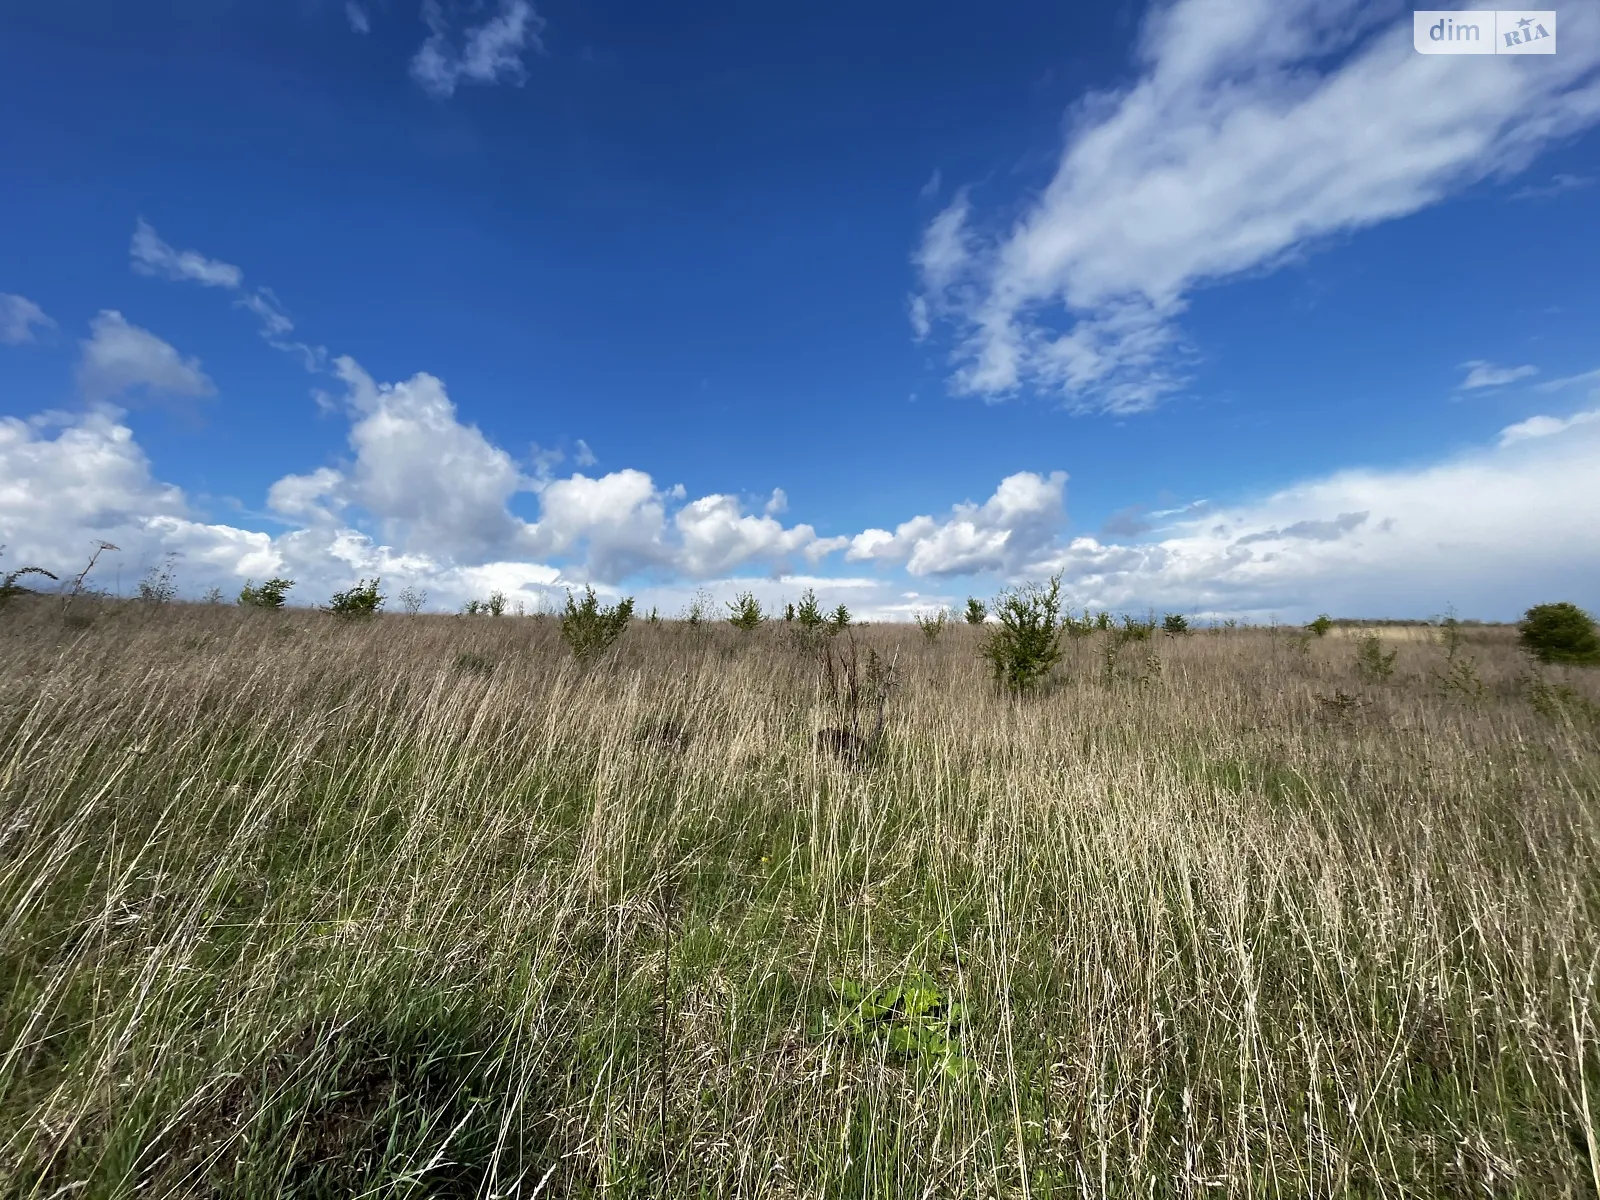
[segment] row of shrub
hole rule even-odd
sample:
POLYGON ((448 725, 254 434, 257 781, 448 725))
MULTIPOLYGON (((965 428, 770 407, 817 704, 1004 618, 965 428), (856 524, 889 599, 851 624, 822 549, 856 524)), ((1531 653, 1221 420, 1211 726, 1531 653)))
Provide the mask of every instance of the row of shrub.
MULTIPOLYGON (((1048 676, 1062 655, 1062 639, 1098 632, 1112 633, 1117 643, 1148 640, 1158 628, 1172 637, 1191 632, 1184 615, 1169 613, 1158 624, 1153 614, 1142 620, 1125 615, 1118 621, 1105 611, 1076 617, 1061 610, 1061 575, 1042 583, 1029 583, 1005 590, 990 604, 969 596, 962 616, 968 624, 992 626, 980 647, 998 683, 1010 690, 1027 691, 1048 676)), ((1600 664, 1600 640, 1591 616, 1572 602, 1557 602, 1530 607, 1518 627, 1522 646, 1543 664, 1578 665, 1600 664)), ((579 658, 592 658, 614 644, 634 614, 631 596, 603 608, 591 587, 579 601, 569 591, 561 620, 562 634, 579 658)), ((851 626, 853 617, 845 603, 825 613, 814 591, 808 588, 798 601, 785 604, 781 619, 807 636, 831 636, 851 626)), ((350 589, 334 593, 324 610, 343 618, 367 618, 382 611, 387 601, 378 579, 361 579, 350 589)), ((236 599, 240 606, 281 610, 295 581, 275 576, 257 584, 248 580, 236 599)), ((728 624, 747 632, 775 619, 748 590, 726 604, 728 624)), ((153 568, 139 584, 140 600, 162 604, 176 597, 174 559, 170 555, 160 567, 153 568)), ((0 576, 0 605, 27 590, 19 581, 34 575, 56 580, 55 574, 30 565, 0 576)), ((929 641, 939 638, 952 618, 948 610, 915 614, 915 622, 929 641)), ((486 601, 470 600, 462 612, 500 616, 508 609, 505 595, 497 590, 486 601)), ((1384 675, 1385 658, 1374 634, 1367 634, 1362 651, 1368 672, 1384 675)), ((1451 612, 1439 622, 1453 659, 1466 625, 1451 612)), ((700 592, 682 617, 691 627, 711 620, 710 600, 700 592)), ((427 593, 408 586, 397 597, 408 614, 420 613, 427 593)), ((1324 613, 1303 627, 1312 636, 1323 638, 1339 623, 1324 613)), ((87 568, 74 583, 73 594, 82 588, 87 568)), ((213 588, 206 599, 221 602, 221 592, 213 588)), ((659 614, 652 609, 648 621, 659 624, 659 614)))

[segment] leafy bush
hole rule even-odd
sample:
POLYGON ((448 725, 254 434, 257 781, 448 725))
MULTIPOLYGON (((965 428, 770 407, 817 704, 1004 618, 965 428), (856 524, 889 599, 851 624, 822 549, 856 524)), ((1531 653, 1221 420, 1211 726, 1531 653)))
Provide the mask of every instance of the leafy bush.
POLYGON ((426 602, 427 592, 414 586, 407 586, 398 593, 397 598, 406 614, 410 616, 415 616, 419 614, 426 602))
POLYGON ((818 1032, 824 1035, 885 1048, 890 1053, 954 1079, 966 1079, 976 1067, 962 1050, 960 1039, 966 1017, 963 1004, 950 998, 931 977, 918 973, 882 987, 869 988, 851 979, 836 979, 832 985, 838 1004, 821 1016, 818 1032))
POLYGON ((1165 615, 1162 625, 1163 631, 1169 635, 1175 636, 1187 634, 1189 630, 1189 626, 1185 616, 1173 613, 1165 615))
POLYGON ((291 580, 275 577, 255 587, 248 579, 237 598, 240 606, 270 609, 282 609, 285 604, 285 594, 296 584, 291 580))
POLYGON ((682 619, 692 628, 697 629, 711 618, 712 610, 712 601, 710 595, 702 589, 697 591, 684 613, 682 619))
POLYGON ((386 598, 379 590, 379 579, 375 578, 370 581, 363 579, 352 588, 342 592, 336 592, 331 598, 327 607, 328 612, 347 618, 360 618, 373 616, 382 609, 386 598))
POLYGON ((171 601, 176 595, 175 565, 176 555, 169 552, 160 566, 150 568, 138 585, 137 589, 139 601, 154 605, 163 605, 171 601))
POLYGON ((746 591, 739 594, 734 601, 727 602, 727 606, 730 611, 729 623, 740 630, 751 631, 759 627, 765 621, 765 615, 757 598, 750 592, 746 591))
POLYGON ((1030 690, 1046 678, 1063 654, 1060 646, 1065 629, 1060 617, 1060 575, 1050 578, 1048 586, 1030 583, 1004 592, 996 599, 993 611, 1000 624, 985 639, 980 652, 989 662, 996 680, 1003 688, 1018 693, 1030 690))
POLYGON ((630 596, 609 607, 601 607, 592 587, 586 587, 583 601, 575 602, 571 593, 567 593, 566 607, 561 619, 560 633, 578 659, 586 661, 603 653, 613 645, 625 630, 632 615, 634 601, 630 596))
POLYGON ((1145 620, 1139 620, 1129 615, 1124 615, 1122 619, 1123 625, 1117 632, 1117 639, 1123 642, 1146 641, 1152 636, 1157 624, 1153 616, 1145 620))
POLYGON ((1333 620, 1325 613, 1319 615, 1316 619, 1306 625, 1306 629, 1319 638, 1326 636, 1333 627, 1333 620))
POLYGON ((984 623, 988 614, 987 606, 980 600, 974 597, 969 597, 966 603, 964 616, 967 623, 973 625, 980 625, 984 623))
POLYGON ((1393 673, 1397 650, 1384 653, 1382 640, 1377 633, 1370 632, 1359 636, 1356 649, 1357 670, 1365 678, 1371 681, 1380 681, 1388 679, 1393 673))
POLYGON ((505 611, 507 599, 503 592, 497 590, 492 593, 484 605, 485 610, 494 617, 501 617, 505 611))
POLYGON ((203 603, 210 605, 219 605, 224 603, 224 596, 220 587, 214 586, 206 591, 203 596, 203 603))
POLYGON ((941 608, 932 614, 914 613, 914 620, 926 639, 930 642, 935 642, 945 629, 949 617, 948 610, 941 608))
POLYGON ((1600 638, 1596 635, 1595 623, 1588 613, 1571 603, 1560 602, 1534 606, 1528 610, 1518 626, 1522 645, 1540 662, 1550 664, 1584 665, 1600 663, 1600 638))

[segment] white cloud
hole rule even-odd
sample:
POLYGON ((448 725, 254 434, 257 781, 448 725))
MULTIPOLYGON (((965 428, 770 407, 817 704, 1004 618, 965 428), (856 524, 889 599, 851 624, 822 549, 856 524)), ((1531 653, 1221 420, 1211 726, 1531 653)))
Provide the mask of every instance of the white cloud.
POLYGON ((260 322, 262 338, 274 348, 299 358, 307 371, 314 372, 323 369, 327 351, 302 342, 285 340, 295 327, 270 288, 245 289, 242 270, 236 266, 207 258, 193 250, 177 251, 164 241, 148 223, 141 218, 137 222, 131 245, 132 267, 139 273, 173 280, 197 282, 205 286, 220 287, 239 294, 235 304, 254 314, 260 322))
POLYGON ((1564 173, 1556 173, 1548 184, 1523 186, 1511 194, 1511 200, 1530 200, 1549 199, 1567 192, 1584 189, 1595 184, 1594 178, 1564 173))
POLYGON ((1350 470, 1300 484, 1253 502, 1208 511, 1172 523, 1143 545, 1117 545, 1084 536, 1039 557, 1028 568, 1035 576, 1061 570, 1074 603, 1135 610, 1150 606, 1171 610, 1308 617, 1318 611, 1367 616, 1422 616, 1454 603, 1462 612, 1502 619, 1551 596, 1600 596, 1600 530, 1591 515, 1600 509, 1600 425, 1573 420, 1539 428, 1536 440, 1516 439, 1432 465, 1388 471, 1350 470))
POLYGON ((523 522, 506 507, 520 484, 516 466, 479 431, 461 423, 441 384, 429 375, 381 386, 343 359, 353 461, 282 478, 270 489, 270 504, 294 527, 275 536, 199 518, 179 489, 158 479, 116 408, 0 421, 0 537, 10 561, 75 570, 97 538, 122 546, 101 579, 120 561, 126 586, 167 550, 181 553, 180 577, 190 595, 215 582, 231 594, 243 580, 282 573, 301 582, 294 599, 314 603, 361 577, 381 576, 391 593, 409 583, 429 590, 435 605, 449 608, 498 588, 531 606, 591 579, 610 592, 635 571, 659 580, 630 586, 644 608, 680 611, 699 578, 721 600, 749 587, 771 607, 811 586, 830 604, 842 599, 867 620, 901 619, 961 595, 904 595, 900 576, 1038 578, 1060 570, 1072 605, 1299 618, 1324 610, 1351 615, 1425 615, 1451 603, 1474 616, 1507 617, 1541 599, 1600 597, 1600 410, 1530 419, 1503 430, 1500 444, 1431 465, 1394 470, 1347 470, 1231 506, 1186 505, 1142 539, 1120 542, 1065 533, 1065 475, 1021 473, 1006 478, 987 501, 861 533, 849 542, 849 559, 885 567, 883 575, 852 578, 783 573, 785 560, 819 561, 845 541, 747 512, 730 496, 714 494, 680 506, 681 489, 662 489, 640 470, 551 480, 538 495, 540 519, 523 522), (777 576, 743 580, 735 573, 754 564, 777 576))
POLYGON ((1514 367, 1500 367, 1483 360, 1472 360, 1461 365, 1468 370, 1467 376, 1459 386, 1460 390, 1470 390, 1502 386, 1538 374, 1538 368, 1531 365, 1525 365, 1514 367))
POLYGON ((1027 385, 1062 393, 1074 407, 1126 412, 1147 408, 1181 384, 1188 347, 1174 326, 1197 286, 1275 267, 1325 237, 1415 213, 1479 179, 1509 175, 1525 166, 1543 147, 1600 119, 1600 11, 1585 5, 1564 14, 1564 53, 1529 71, 1516 59, 1416 55, 1408 15, 1391 12, 1349 0, 1306 6, 1267 0, 1180 0, 1155 10, 1141 32, 1141 75, 1126 89, 1091 96, 1075 109, 1055 177, 1010 227, 980 237, 963 194, 930 224, 917 257, 930 310, 954 322, 957 389, 993 398, 1027 385))
POLYGON ((811 525, 803 524, 787 528, 771 515, 756 516, 745 514, 735 496, 709 495, 687 505, 675 514, 674 523, 681 537, 680 567, 692 575, 705 576, 729 571, 754 560, 782 563, 798 553, 814 563, 824 555, 849 544, 849 538, 819 538, 811 525))
POLYGON ((410 74, 428 93, 438 98, 449 98, 461 83, 493 84, 507 82, 518 85, 527 77, 522 59, 526 50, 542 51, 540 33, 545 23, 526 0, 500 0, 496 15, 483 24, 466 29, 458 50, 446 13, 439 0, 424 0, 422 12, 430 34, 411 61, 410 74))
POLYGON ((369 33, 371 28, 370 19, 364 8, 353 0, 347 0, 345 7, 345 15, 352 31, 363 35, 369 33))
POLYGON ((193 250, 178 251, 161 239, 149 224, 140 217, 136 224, 130 247, 132 266, 138 273, 175 280, 186 280, 209 286, 236 290, 242 285, 243 273, 237 266, 207 258, 193 250))
POLYGON ((1533 390, 1542 393, 1550 393, 1575 385, 1591 384, 1600 385, 1600 369, 1594 369, 1580 374, 1549 380, 1534 386, 1533 390))
POLYGON ((35 341, 34 327, 45 329, 55 328, 55 324, 36 303, 20 295, 0 293, 0 344, 15 345, 35 341))
POLYGON ((1501 429, 1499 442, 1503 446, 1519 441, 1551 436, 1562 433, 1576 426, 1587 424, 1600 420, 1600 409, 1579 412, 1565 419, 1539 415, 1501 429))
POLYGON ((956 505, 947 519, 921 515, 899 525, 894 532, 870 528, 852 538, 846 559, 903 565, 913 575, 948 575, 1016 571, 1052 544, 1065 524, 1064 492, 1067 474, 1058 470, 1047 477, 1025 471, 1004 478, 991 498, 981 505, 967 503, 956 505))
POLYGON ((594 465, 599 461, 584 439, 578 439, 574 459, 575 464, 581 468, 586 468, 594 465))
POLYGON ((143 387, 151 395, 198 397, 212 395, 216 389, 195 357, 183 358, 175 348, 149 331, 128 323, 119 311, 103 310, 91 321, 91 337, 80 341, 82 352, 76 378, 85 398, 98 403, 143 387))
MULTIPOLYGON (((268 504, 278 516, 325 531, 369 517, 385 543, 432 561, 469 566, 551 556, 582 562, 587 577, 608 584, 644 570, 700 577, 758 562, 776 568, 796 554, 812 560, 844 545, 844 539, 821 539, 808 524, 785 528, 773 515, 747 516, 734 498, 715 494, 681 507, 671 519, 668 511, 685 499, 681 486, 662 491, 646 472, 626 468, 593 478, 580 472, 559 480, 549 473, 561 456, 535 450, 531 474, 476 427, 463 423, 441 380, 424 372, 397 384, 379 384, 348 357, 335 359, 334 370, 348 388, 341 407, 351 418, 349 460, 339 465, 282 477, 269 489, 268 504), (539 519, 531 523, 512 512, 513 501, 524 492, 538 495, 539 519)), ((588 448, 579 442, 579 462, 588 448)))

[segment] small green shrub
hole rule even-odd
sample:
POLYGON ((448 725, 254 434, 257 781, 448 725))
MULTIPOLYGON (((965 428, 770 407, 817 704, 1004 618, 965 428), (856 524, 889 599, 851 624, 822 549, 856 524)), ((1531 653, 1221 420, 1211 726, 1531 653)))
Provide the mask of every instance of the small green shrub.
POLYGON ((852 618, 846 604, 840 603, 829 617, 827 622, 831 631, 835 633, 842 631, 851 625, 852 618))
POLYGON ((713 606, 709 593, 702 589, 697 591, 687 607, 682 618, 691 629, 698 629, 712 618, 713 606))
POLYGON ((397 597, 405 613, 409 616, 415 616, 419 614, 426 602, 427 592, 414 586, 407 586, 398 593, 397 597))
POLYGON ((980 600, 974 597, 969 597, 966 603, 964 616, 966 623, 973 625, 981 625, 985 622, 988 612, 987 606, 980 600))
POLYGON ((167 604, 175 598, 177 591, 175 572, 176 554, 168 553, 160 566, 151 567, 137 587, 138 598, 141 602, 157 606, 167 604))
POLYGON ((1333 627, 1333 620, 1325 613, 1319 615, 1316 619, 1306 625, 1306 629, 1319 638, 1326 636, 1333 627))
POLYGON ((827 618, 822 612, 813 590, 808 589, 803 593, 795 612, 795 620, 802 630, 808 633, 822 629, 827 623, 827 618))
POLYGON ((727 602, 727 606, 730 611, 729 623, 742 631, 753 631, 765 621, 765 615, 757 598, 750 592, 746 591, 739 594, 734 601, 727 602))
POLYGON ((483 606, 490 616, 499 617, 503 615, 506 609, 507 598, 503 592, 496 590, 491 593, 489 598, 483 606))
POLYGON ((975 1065, 962 1051, 960 1039, 965 1020, 964 1006, 950 998, 932 978, 918 972, 881 987, 869 988, 851 979, 836 979, 832 985, 837 1004, 823 1014, 817 1026, 820 1034, 859 1044, 881 1046, 895 1056, 958 1080, 971 1075, 975 1065))
POLYGON ((928 642, 935 642, 945 629, 949 618, 948 610, 941 608, 932 614, 918 613, 914 615, 914 620, 928 642))
POLYGON ((787 623, 791 623, 795 621, 796 617, 796 610, 795 606, 791 601, 785 604, 783 620, 787 623))
POLYGON ((356 619, 373 616, 381 610, 387 598, 379 591, 379 578, 374 578, 370 582, 364 579, 348 590, 334 593, 329 602, 326 611, 343 618, 356 619))
POLYGON ((1461 621, 1456 616, 1452 607, 1438 622, 1440 642, 1445 648, 1447 662, 1453 662, 1465 640, 1461 621))
POLYGON ((1377 633, 1369 632, 1358 637, 1356 649, 1356 661, 1358 673, 1367 680, 1376 682, 1387 680, 1393 673, 1397 650, 1384 651, 1382 640, 1377 633))
POLYGON ((275 577, 258 586, 253 586, 251 581, 247 580, 239 595, 237 603, 241 606, 276 610, 284 608, 286 592, 295 586, 294 581, 275 577))
POLYGON ((1138 642, 1147 641, 1154 633, 1156 626, 1156 619, 1152 616, 1143 621, 1125 614, 1122 619, 1122 627, 1115 632, 1119 641, 1126 642, 1138 642))
POLYGON ((220 587, 214 586, 206 590, 203 596, 203 603, 210 605, 220 605, 224 603, 224 595, 220 587))
POLYGON ((1173 636, 1179 636, 1189 633, 1189 625, 1185 616, 1181 614, 1171 613, 1164 616, 1162 624, 1163 631, 1167 634, 1173 636))
POLYGON ((1547 664, 1586 665, 1600 663, 1600 638, 1596 632, 1594 621, 1587 612, 1568 601, 1534 606, 1527 610, 1518 627, 1521 643, 1539 662, 1547 664))
POLYGON ((624 631, 632 615, 634 599, 627 597, 608 607, 601 607, 592 587, 586 587, 582 602, 575 601, 571 593, 567 592, 566 607, 561 619, 560 634, 580 661, 587 661, 601 655, 614 644, 624 631))
POLYGON ((979 653, 989 662, 996 681, 1005 689, 1019 694, 1032 689, 1045 679, 1062 656, 1061 644, 1064 628, 1060 615, 1060 575, 1050 578, 1048 585, 1028 584, 1004 592, 994 601, 993 612, 1000 624, 985 639, 979 653))

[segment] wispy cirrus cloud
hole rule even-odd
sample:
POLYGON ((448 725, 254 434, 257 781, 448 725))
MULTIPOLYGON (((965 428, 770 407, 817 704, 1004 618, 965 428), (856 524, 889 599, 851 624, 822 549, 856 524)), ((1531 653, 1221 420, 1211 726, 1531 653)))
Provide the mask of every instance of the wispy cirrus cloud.
POLYGON ((1532 184, 1521 187, 1512 193, 1510 199, 1519 201, 1548 199, 1592 186, 1596 182, 1593 177, 1575 175, 1568 173, 1556 173, 1547 184, 1532 184))
POLYGON ((410 75, 426 92, 438 99, 448 99, 462 83, 489 85, 504 83, 519 85, 527 78, 523 58, 528 51, 543 51, 541 36, 545 23, 527 0, 501 0, 494 16, 480 24, 467 27, 458 38, 442 0, 424 0, 421 13, 430 33, 410 62, 410 75))
POLYGON ((1476 390, 1503 386, 1538 374, 1538 368, 1531 365, 1522 365, 1514 367, 1501 367, 1484 360, 1471 360, 1460 365, 1469 372, 1458 386, 1461 391, 1476 390))
POLYGON ((326 356, 325 349, 287 338, 296 328, 270 287, 245 288, 243 270, 232 264, 210 258, 194 250, 178 250, 162 239, 152 226, 141 217, 137 219, 130 247, 130 263, 138 274, 224 289, 236 295, 236 305, 251 312, 260 322, 262 337, 274 348, 299 358, 308 371, 320 370, 326 356))
POLYGON ((941 319, 951 335, 955 390, 993 400, 1028 388, 1058 395, 1078 411, 1131 412, 1149 408, 1183 385, 1194 352, 1178 325, 1196 288, 1276 267, 1330 236, 1414 214, 1476 181, 1518 172, 1547 144, 1600 120, 1600 12, 1588 5, 1563 14, 1564 52, 1531 69, 1510 57, 1459 59, 1414 53, 1409 14, 1355 0, 1298 5, 1269 0, 1178 0, 1156 7, 1141 31, 1138 78, 1127 87, 1090 96, 1073 110, 1062 154, 1047 187, 1009 224, 980 215, 963 191, 929 224, 916 259, 921 285, 910 318, 919 338, 941 319))

